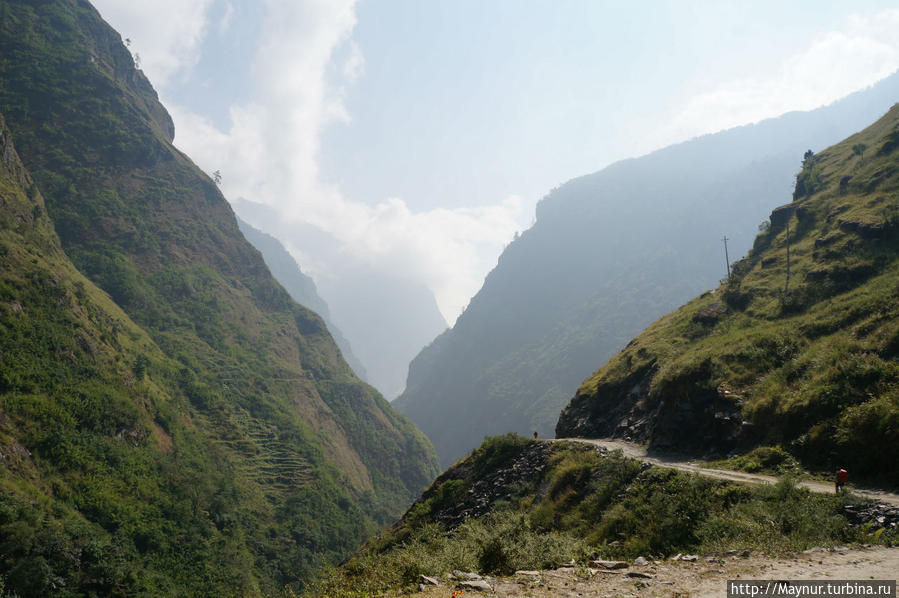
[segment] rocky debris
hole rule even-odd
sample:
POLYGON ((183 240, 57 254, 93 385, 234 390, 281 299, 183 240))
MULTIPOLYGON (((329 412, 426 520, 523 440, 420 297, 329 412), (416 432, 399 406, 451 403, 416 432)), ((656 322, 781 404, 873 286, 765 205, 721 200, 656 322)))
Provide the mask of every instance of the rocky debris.
MULTIPOLYGON (((482 516, 488 513, 497 501, 511 499, 509 488, 516 485, 527 485, 540 477, 546 466, 547 460, 552 450, 552 444, 545 442, 533 442, 524 447, 522 451, 507 463, 478 476, 464 494, 450 504, 438 507, 432 517, 450 531, 456 528, 469 518, 482 516)), ((440 476, 424 494, 419 498, 418 503, 429 500, 443 483, 453 480, 469 480, 475 475, 470 462, 463 461, 440 476)))
POLYGON ((426 576, 421 574, 419 580, 420 585, 431 586, 438 586, 440 585, 439 581, 435 578, 426 576))
POLYGON ((535 578, 541 575, 539 571, 527 570, 519 570, 515 572, 514 576, 528 577, 535 578))
POLYGON ((865 505, 847 505, 843 507, 843 514, 852 526, 858 526, 869 525, 872 532, 882 528, 894 530, 899 526, 899 507, 894 506, 883 503, 876 503, 865 505))
POLYGON ((478 579, 479 580, 462 581, 455 585, 456 589, 462 590, 481 591, 492 592, 492 586, 484 580, 478 579))
POLYGON ((648 565, 649 561, 643 556, 639 556, 634 560, 633 564, 636 566, 641 566, 648 565))
POLYGON ((628 563, 624 561, 598 560, 589 560, 589 565, 597 568, 601 568, 609 570, 628 568, 628 563))
POLYGON ((636 571, 630 571, 626 573, 626 577, 634 578, 649 579, 653 579, 654 576, 648 573, 636 571))
POLYGON ((670 560, 674 561, 695 562, 699 559, 698 555, 683 555, 679 553, 678 554, 670 558, 670 560))

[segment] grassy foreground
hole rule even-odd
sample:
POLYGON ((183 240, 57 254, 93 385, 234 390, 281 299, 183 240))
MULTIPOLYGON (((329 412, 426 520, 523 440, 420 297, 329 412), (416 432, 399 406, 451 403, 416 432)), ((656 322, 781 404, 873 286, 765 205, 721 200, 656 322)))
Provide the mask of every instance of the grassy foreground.
POLYGON ((342 567, 330 571, 308 592, 307 596, 366 596, 405 588, 416 583, 420 574, 437 575, 456 569, 499 575, 522 569, 545 569, 597 555, 610 558, 665 557, 679 552, 706 553, 748 549, 775 555, 814 547, 856 543, 896 543, 899 539, 893 534, 851 527, 841 513, 843 506, 860 502, 855 497, 814 494, 795 485, 787 476, 777 485, 752 487, 643 464, 614 452, 604 455, 596 448, 580 444, 538 442, 510 434, 488 439, 468 457, 443 474, 395 526, 369 542, 342 567), (458 514, 478 499, 472 494, 492 495, 484 476, 505 483, 481 514, 459 519, 458 514))

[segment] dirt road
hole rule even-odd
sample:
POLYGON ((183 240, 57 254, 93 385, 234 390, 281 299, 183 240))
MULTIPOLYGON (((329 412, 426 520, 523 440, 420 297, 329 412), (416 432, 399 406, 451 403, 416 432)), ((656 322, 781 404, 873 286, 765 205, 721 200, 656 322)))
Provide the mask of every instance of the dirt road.
MULTIPOLYGON (((627 456, 657 465, 695 473, 706 476, 738 482, 760 485, 777 483, 778 479, 773 476, 705 467, 692 461, 655 455, 649 456, 644 448, 636 444, 616 439, 599 439, 567 438, 551 440, 555 442, 576 442, 596 445, 612 450, 620 449, 627 456)), ((899 506, 899 495, 881 490, 862 488, 858 488, 850 484, 849 488, 854 494, 893 505, 899 506)), ((834 493, 834 484, 810 480, 800 481, 799 485, 817 493, 834 493)))
MULTIPOLYGON (((463 597, 488 596, 502 598, 609 598, 613 597, 642 598, 721 598, 726 596, 727 580, 895 580, 899 574, 899 548, 875 548, 818 550, 783 558, 775 558, 758 555, 719 557, 700 557, 693 561, 651 561, 644 565, 629 564, 625 568, 613 570, 593 568, 566 568, 536 572, 524 572, 504 578, 484 578, 491 590, 474 591, 466 590, 463 597)), ((450 598, 456 582, 442 577, 441 586, 429 588, 412 596, 434 598, 450 598)))

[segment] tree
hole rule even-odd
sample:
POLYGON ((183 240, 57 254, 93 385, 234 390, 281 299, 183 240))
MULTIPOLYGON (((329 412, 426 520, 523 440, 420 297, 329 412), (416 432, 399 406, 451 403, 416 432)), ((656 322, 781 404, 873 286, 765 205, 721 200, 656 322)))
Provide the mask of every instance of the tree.
POLYGON ((212 173, 212 177, 215 184, 218 185, 221 183, 222 177, 220 170, 217 170, 212 173))

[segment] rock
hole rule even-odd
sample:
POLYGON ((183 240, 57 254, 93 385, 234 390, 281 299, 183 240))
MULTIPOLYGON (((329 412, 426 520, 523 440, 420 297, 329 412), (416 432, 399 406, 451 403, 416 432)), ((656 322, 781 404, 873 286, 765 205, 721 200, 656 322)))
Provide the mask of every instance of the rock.
POLYGON ((474 580, 462 581, 456 585, 456 589, 464 590, 481 591, 492 592, 492 588, 489 583, 481 579, 474 580))
POLYGON ((636 571, 630 571, 626 573, 627 577, 633 578, 652 579, 653 575, 647 573, 636 571))
POLYGON ((425 585, 438 586, 440 585, 439 581, 435 578, 426 576, 422 574, 419 579, 420 585, 425 585))
POLYGON ((540 575, 539 571, 528 570, 519 570, 515 572, 515 576, 532 577, 539 577, 540 575))
POLYGON ((649 563, 649 562, 646 558, 642 556, 638 556, 634 561, 633 564, 637 566, 641 566, 650 564, 649 563))
POLYGON ((692 318, 692 321, 704 324, 713 324, 729 311, 722 303, 715 302, 701 308, 695 312, 692 318))
POLYGON ((595 560, 591 560, 589 564, 593 566, 599 568, 610 569, 621 569, 626 568, 629 566, 627 562, 623 561, 595 560))
POLYGON ((681 561, 691 562, 694 562, 698 560, 698 555, 685 555, 680 558, 681 561))
POLYGON ((680 560, 683 554, 679 553, 678 554, 670 558, 669 560, 676 561, 680 560))
POLYGON ((481 576, 475 573, 469 572, 465 572, 458 570, 453 570, 452 575, 455 579, 460 580, 482 580, 481 576))

